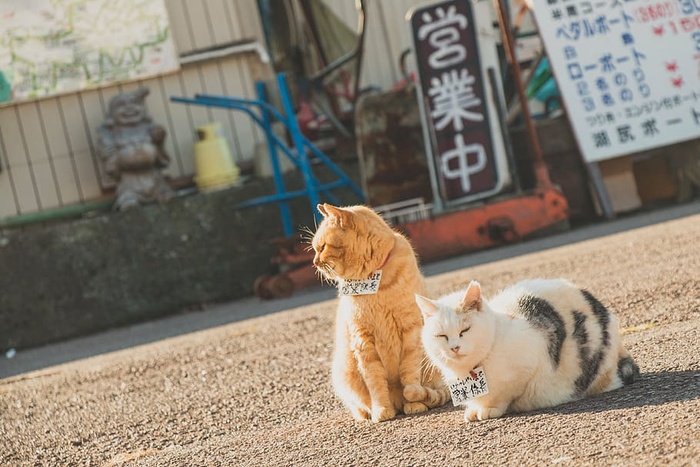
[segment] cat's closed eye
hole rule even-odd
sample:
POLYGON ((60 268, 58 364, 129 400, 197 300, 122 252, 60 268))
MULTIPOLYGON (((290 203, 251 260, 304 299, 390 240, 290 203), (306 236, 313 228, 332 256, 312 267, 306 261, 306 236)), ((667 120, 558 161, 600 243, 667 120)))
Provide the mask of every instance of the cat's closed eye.
POLYGON ((459 337, 463 337, 463 333, 464 334, 470 330, 470 326, 469 326, 465 328, 460 331, 459 337))
POLYGON ((318 249, 319 253, 324 251, 327 249, 335 250, 339 250, 343 248, 335 244, 328 243, 318 244, 318 249))
POLYGON ((443 334, 440 334, 435 336, 437 338, 443 338, 447 341, 448 340, 448 336, 443 334))

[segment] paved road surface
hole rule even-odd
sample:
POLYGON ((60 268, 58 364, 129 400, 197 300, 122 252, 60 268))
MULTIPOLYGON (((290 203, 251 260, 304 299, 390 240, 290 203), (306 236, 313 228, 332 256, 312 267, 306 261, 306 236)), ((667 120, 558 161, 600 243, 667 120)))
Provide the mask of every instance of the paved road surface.
POLYGON ((68 465, 147 466, 390 465, 700 465, 700 244, 700 203, 696 203, 548 238, 425 266, 431 295, 443 294, 478 278, 487 296, 520 278, 564 276, 590 289, 620 316, 625 342, 644 373, 638 383, 614 392, 549 409, 464 425, 461 410, 448 406, 418 416, 402 417, 377 425, 353 422, 332 394, 329 379, 335 302, 329 289, 302 293, 287 302, 242 301, 197 314, 190 314, 49 347, 19 352, 14 359, 0 361, 0 466, 68 465), (95 356, 47 367, 89 354, 95 356))

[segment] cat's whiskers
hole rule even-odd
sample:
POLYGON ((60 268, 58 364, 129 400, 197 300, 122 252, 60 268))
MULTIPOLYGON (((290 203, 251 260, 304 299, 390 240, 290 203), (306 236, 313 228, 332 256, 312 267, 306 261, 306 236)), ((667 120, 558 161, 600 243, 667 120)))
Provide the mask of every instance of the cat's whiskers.
POLYGON ((325 262, 325 260, 322 264, 325 270, 331 275, 333 275, 335 272, 335 263, 325 262))
POLYGON ((317 268, 316 270, 316 274, 320 282, 323 284, 327 283, 327 279, 325 275, 325 274, 321 273, 323 272, 317 268))
POLYGON ((301 229, 300 238, 302 241, 302 243, 307 243, 306 251, 309 251, 312 247, 312 241, 315 234, 309 227, 305 226, 304 225, 301 229))
POLYGON ((316 272, 320 279, 322 283, 326 283, 330 285, 335 285, 335 281, 331 277, 335 275, 333 269, 333 265, 325 262, 320 262, 316 267, 316 272))
POLYGON ((327 274, 325 274, 320 271, 319 270, 320 277, 322 282, 329 285, 335 285, 333 281, 329 278, 327 274))

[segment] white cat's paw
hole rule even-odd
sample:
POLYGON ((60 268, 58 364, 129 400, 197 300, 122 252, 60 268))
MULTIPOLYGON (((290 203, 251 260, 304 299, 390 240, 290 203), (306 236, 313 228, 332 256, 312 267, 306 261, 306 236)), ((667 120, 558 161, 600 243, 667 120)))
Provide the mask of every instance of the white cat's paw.
POLYGON ((505 413, 505 410, 499 408, 491 407, 483 407, 479 405, 473 404, 467 405, 464 415, 464 420, 468 422, 479 421, 490 419, 497 418, 501 416, 505 413))
POLYGON ((396 409, 391 406, 385 407, 372 407, 372 414, 371 418, 372 422, 376 423, 388 420, 394 418, 396 415, 396 409))
POLYGON ((480 406, 468 405, 465 410, 464 415, 464 422, 473 422, 479 420, 479 414, 481 410, 482 410, 480 406))

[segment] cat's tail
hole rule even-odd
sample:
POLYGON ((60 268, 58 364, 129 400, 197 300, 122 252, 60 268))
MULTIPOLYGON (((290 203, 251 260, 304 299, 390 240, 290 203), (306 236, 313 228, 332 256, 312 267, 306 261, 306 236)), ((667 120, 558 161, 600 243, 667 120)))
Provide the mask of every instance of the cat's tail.
POLYGON ((422 384, 424 385, 426 392, 423 402, 430 408, 438 407, 444 405, 451 397, 450 391, 445 384, 439 371, 435 366, 429 365, 424 371, 423 380, 422 384))
POLYGON ((451 397, 450 392, 448 388, 444 386, 442 386, 435 388, 426 388, 428 393, 427 403, 428 407, 432 408, 441 406, 445 404, 451 397))
POLYGON ((640 375, 640 370, 638 365, 634 361, 627 350, 620 346, 620 353, 617 368, 617 374, 624 385, 628 385, 639 379, 640 375))

